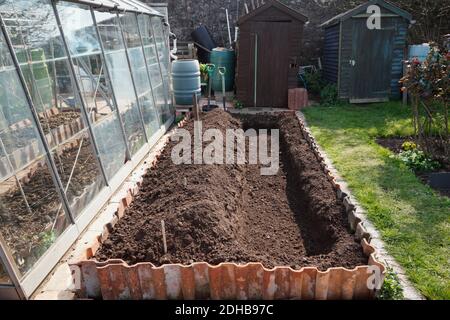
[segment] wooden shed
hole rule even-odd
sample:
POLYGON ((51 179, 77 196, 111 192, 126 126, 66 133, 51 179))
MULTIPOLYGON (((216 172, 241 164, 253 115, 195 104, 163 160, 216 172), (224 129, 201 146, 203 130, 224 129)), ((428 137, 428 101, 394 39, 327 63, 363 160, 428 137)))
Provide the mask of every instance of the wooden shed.
POLYGON ((246 15, 240 18, 238 22, 240 35, 238 43, 237 72, 236 77, 237 97, 245 106, 266 107, 287 107, 288 101, 288 89, 297 87, 298 62, 300 55, 302 40, 303 27, 307 20, 307 17, 277 1, 269 0, 263 5, 246 15))
POLYGON ((365 103, 386 101, 390 98, 400 98, 400 87, 399 82, 403 73, 403 63, 406 44, 407 31, 412 18, 409 13, 386 1, 380 0, 372 0, 353 9, 341 14, 322 24, 325 29, 325 37, 323 63, 323 73, 325 80, 337 84, 340 99, 348 100, 352 103, 365 103), (380 8, 380 15, 381 28, 372 29, 374 19, 369 21, 370 29, 368 26, 368 19, 374 15, 375 8, 380 8))

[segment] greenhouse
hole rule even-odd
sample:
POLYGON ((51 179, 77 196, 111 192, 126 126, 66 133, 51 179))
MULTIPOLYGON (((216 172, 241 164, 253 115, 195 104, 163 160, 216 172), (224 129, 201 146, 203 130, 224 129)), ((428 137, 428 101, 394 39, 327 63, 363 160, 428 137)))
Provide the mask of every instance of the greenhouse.
POLYGON ((79 236, 95 215, 164 133, 174 120, 174 110, 169 92, 169 55, 168 32, 163 16, 148 6, 133 0, 58 1, 52 0, 0 0, 1 33, 0 38, 1 62, 0 71, 0 174, 1 180, 0 207, 0 296, 15 295, 28 298, 79 236))

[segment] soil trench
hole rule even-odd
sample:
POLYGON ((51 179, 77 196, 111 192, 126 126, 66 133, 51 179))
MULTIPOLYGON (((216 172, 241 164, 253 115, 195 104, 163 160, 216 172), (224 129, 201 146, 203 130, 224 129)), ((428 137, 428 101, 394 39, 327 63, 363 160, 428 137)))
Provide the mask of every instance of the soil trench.
MULTIPOLYGON (((224 262, 246 263, 251 262, 261 262, 265 267, 288 266, 297 269, 307 266, 313 266, 323 270, 332 267, 353 267, 368 264, 360 244, 355 241, 354 236, 350 233, 344 206, 337 196, 310 147, 303 137, 298 121, 293 114, 254 116, 235 118, 219 109, 203 115, 203 130, 214 128, 223 132, 227 129, 249 128, 260 129, 280 128, 280 169, 275 176, 261 176, 261 164, 225 165, 174 165, 171 159, 171 153, 175 143, 171 142, 164 150, 156 167, 151 169, 144 178, 140 192, 110 235, 97 252, 95 258, 101 261, 109 259, 122 259, 128 263, 150 262, 157 266, 168 263, 178 263, 207 262, 213 264, 224 262), (168 253, 164 255, 161 227, 161 220, 165 221, 168 253)), ((193 124, 192 120, 184 128, 193 133, 193 124)))

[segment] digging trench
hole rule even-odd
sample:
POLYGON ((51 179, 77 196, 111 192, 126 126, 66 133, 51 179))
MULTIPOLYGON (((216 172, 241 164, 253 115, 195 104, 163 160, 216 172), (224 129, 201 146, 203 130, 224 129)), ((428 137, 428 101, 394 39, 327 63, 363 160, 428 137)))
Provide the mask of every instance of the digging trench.
MULTIPOLYGON (((275 176, 262 176, 260 172, 261 164, 227 165, 174 165, 171 158, 171 152, 176 143, 171 141, 163 152, 156 166, 145 175, 140 191, 122 218, 97 252, 95 258, 101 261, 112 259, 122 259, 131 265, 140 262, 150 262, 157 266, 169 263, 189 264, 193 262, 207 262, 214 265, 223 262, 245 263, 250 262, 261 262, 265 267, 288 266, 297 269, 307 266, 313 266, 323 270, 332 267, 352 268, 368 263, 361 247, 350 231, 344 206, 337 196, 309 145, 303 137, 298 121, 292 113, 278 116, 246 116, 235 118, 219 109, 203 115, 203 130, 213 128, 221 130, 243 128, 263 129, 280 128, 280 169, 275 176), (161 226, 161 219, 165 222, 168 251, 164 253, 161 226)), ((184 128, 193 133, 194 126, 191 120, 184 128)))

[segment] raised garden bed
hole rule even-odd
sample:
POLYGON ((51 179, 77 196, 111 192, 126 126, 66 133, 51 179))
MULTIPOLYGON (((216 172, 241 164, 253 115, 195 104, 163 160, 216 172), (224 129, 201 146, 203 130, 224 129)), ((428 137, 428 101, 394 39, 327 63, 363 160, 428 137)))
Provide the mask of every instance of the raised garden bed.
POLYGON ((60 112, 48 117, 40 116, 40 119, 43 130, 45 134, 47 134, 54 129, 55 129, 61 126, 71 125, 74 121, 79 120, 81 116, 79 112, 70 111, 66 111, 64 112, 60 112))
MULTIPOLYGON (((82 288, 80 296, 109 299, 130 298, 163 299, 167 298, 180 299, 206 298, 221 299, 283 299, 294 298, 317 299, 345 299, 373 297, 374 291, 368 289, 369 265, 376 265, 385 270, 373 257, 374 250, 363 237, 368 238, 357 218, 352 213, 352 206, 329 174, 315 149, 312 139, 307 134, 294 114, 233 117, 218 109, 203 116, 203 129, 213 128, 221 130, 243 128, 280 128, 281 156, 280 170, 276 176, 260 176, 260 165, 174 165, 171 158, 173 142, 166 146, 157 163, 144 177, 138 193, 131 203, 131 194, 123 200, 117 213, 119 219, 112 221, 84 257, 93 259, 74 262, 72 266, 81 268, 82 288), (165 222, 168 252, 164 254, 161 227, 161 219, 165 222), (357 230, 357 237, 351 232, 357 230)), ((184 126, 193 133, 193 121, 184 126)))
MULTIPOLYGON (((11 127, 11 132, 3 142, 7 151, 10 152, 9 157, 11 162, 15 168, 23 167, 35 160, 37 156, 43 153, 43 149, 37 139, 37 135, 29 120, 25 120, 11 127)), ((53 148, 66 141, 82 130, 84 126, 79 113, 75 112, 64 112, 60 113, 57 109, 50 114, 49 112, 45 121, 49 121, 51 133, 49 127, 43 124, 43 128, 45 133, 46 140, 50 147, 53 148)), ((2 149, 0 149, 0 176, 6 176, 10 171, 10 167, 2 149)), ((30 166, 31 171, 35 171, 35 167, 30 166)), ((43 117, 42 113, 39 117, 43 117)))

